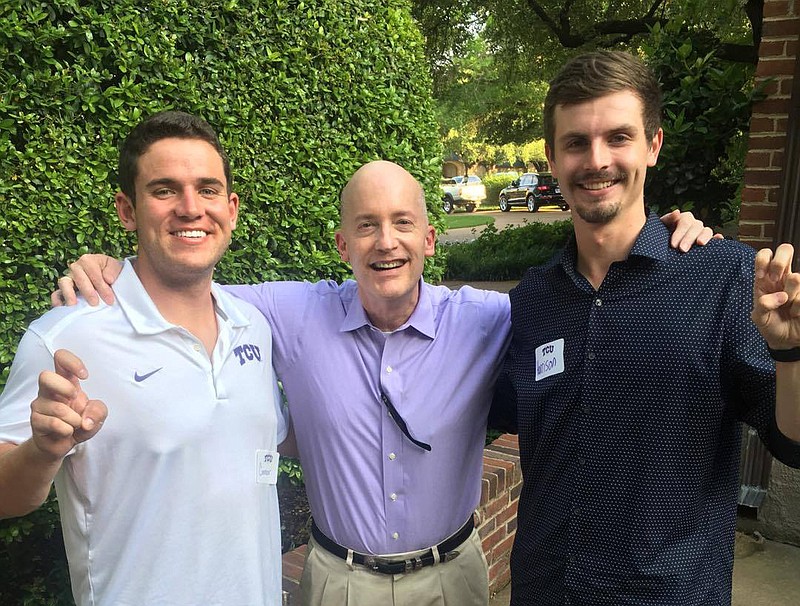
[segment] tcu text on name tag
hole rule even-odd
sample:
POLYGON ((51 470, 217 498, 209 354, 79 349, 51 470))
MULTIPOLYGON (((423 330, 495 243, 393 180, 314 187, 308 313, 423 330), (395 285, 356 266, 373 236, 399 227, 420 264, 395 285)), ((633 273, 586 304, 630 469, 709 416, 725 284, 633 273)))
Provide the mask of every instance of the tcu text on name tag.
POLYGON ((564 339, 562 338, 537 347, 535 355, 536 372, 535 379, 537 381, 553 375, 559 374, 564 371, 564 339))

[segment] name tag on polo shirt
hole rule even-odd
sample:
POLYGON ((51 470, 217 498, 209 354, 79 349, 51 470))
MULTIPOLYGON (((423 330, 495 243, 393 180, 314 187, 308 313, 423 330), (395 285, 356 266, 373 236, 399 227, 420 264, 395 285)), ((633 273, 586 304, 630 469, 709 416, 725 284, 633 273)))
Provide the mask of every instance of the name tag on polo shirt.
POLYGON ((256 450, 256 483, 276 485, 278 473, 279 455, 278 451, 256 450))
POLYGON ((536 369, 535 380, 538 381, 553 375, 563 373, 565 368, 564 361, 564 339, 562 338, 551 342, 538 346, 535 353, 535 359, 536 369))

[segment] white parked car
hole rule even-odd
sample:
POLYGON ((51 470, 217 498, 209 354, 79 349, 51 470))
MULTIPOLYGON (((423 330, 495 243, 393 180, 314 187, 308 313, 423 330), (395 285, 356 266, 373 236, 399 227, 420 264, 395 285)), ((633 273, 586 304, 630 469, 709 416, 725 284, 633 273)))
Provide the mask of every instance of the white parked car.
POLYGON ((477 208, 479 208, 486 198, 486 189, 479 176, 471 175, 467 177, 463 176, 457 176, 449 178, 443 178, 441 182, 442 194, 442 203, 443 209, 447 214, 452 213, 454 208, 458 206, 462 207, 468 212, 472 212, 477 208))

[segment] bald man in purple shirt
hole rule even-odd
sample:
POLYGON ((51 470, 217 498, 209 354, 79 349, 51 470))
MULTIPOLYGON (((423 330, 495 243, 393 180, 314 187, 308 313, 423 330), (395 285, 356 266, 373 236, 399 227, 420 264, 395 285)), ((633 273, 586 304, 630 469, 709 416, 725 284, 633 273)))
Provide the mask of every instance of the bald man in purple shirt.
MULTIPOLYGON (((341 194, 341 224, 335 240, 342 259, 351 265, 355 281, 279 282, 229 287, 229 291, 259 307, 273 328, 273 362, 289 401, 314 525, 301 584, 304 605, 436 605, 485 606, 489 599, 487 566, 472 516, 479 503, 483 448, 492 388, 510 337, 510 312, 508 295, 466 287, 456 290, 426 284, 422 278, 424 258, 434 254, 435 230, 428 222, 423 190, 413 176, 396 164, 379 160, 362 166, 353 176, 341 194)), ((97 300, 91 283, 109 303, 114 298, 101 273, 113 281, 117 261, 90 255, 71 267, 75 281, 87 298, 97 300)), ((688 213, 676 230, 673 242, 693 242, 702 228, 688 213)), ((75 299, 70 279, 61 285, 65 300, 75 299)), ((699 241, 706 241, 711 233, 705 229, 699 241)))

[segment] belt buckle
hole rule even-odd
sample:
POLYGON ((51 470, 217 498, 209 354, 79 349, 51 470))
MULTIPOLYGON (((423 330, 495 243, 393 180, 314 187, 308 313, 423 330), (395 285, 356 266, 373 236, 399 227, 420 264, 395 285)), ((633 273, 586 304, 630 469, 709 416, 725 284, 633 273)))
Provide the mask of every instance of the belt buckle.
POLYGON ((371 555, 364 558, 364 566, 365 566, 375 572, 378 572, 381 564, 383 563, 383 559, 371 555))

